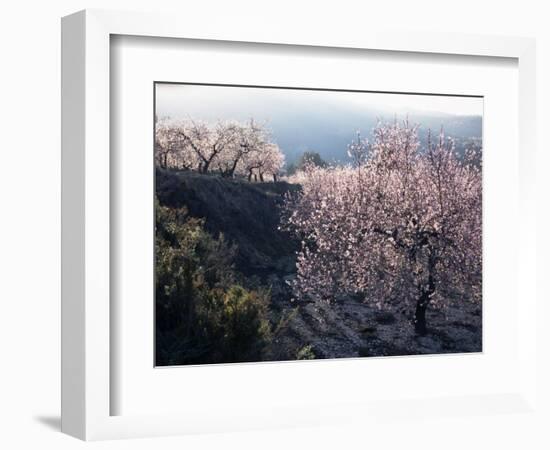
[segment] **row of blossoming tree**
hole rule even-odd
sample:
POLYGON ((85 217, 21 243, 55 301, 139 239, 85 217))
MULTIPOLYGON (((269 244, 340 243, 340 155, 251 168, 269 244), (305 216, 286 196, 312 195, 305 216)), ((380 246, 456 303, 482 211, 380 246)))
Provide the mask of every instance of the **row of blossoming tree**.
POLYGON ((178 121, 169 119, 162 119, 157 122, 155 137, 155 158, 157 166, 164 168, 171 168, 183 170, 193 170, 202 173, 217 173, 227 177, 241 176, 253 180, 264 181, 265 177, 269 176, 276 180, 284 164, 284 156, 280 149, 272 140, 269 132, 266 127, 252 120, 242 123, 234 121, 218 122, 214 124, 189 120, 178 121))
POLYGON ((354 162, 351 166, 325 168, 310 166, 298 176, 302 189, 299 194, 287 198, 283 224, 301 236, 302 244, 297 261, 297 277, 293 283, 294 297, 330 301, 352 295, 381 307, 408 314, 411 318, 417 334, 426 334, 426 311, 428 307, 444 307, 454 302, 481 301, 482 233, 482 180, 479 154, 472 150, 459 157, 455 151, 453 141, 442 134, 435 138, 429 137, 426 146, 420 146, 417 127, 405 123, 381 124, 373 131, 373 141, 369 142, 358 135, 347 151, 354 162))

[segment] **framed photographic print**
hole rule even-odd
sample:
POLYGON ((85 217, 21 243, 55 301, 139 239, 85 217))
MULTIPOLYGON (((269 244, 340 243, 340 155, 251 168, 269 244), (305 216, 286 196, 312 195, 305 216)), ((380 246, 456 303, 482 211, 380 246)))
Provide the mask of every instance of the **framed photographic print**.
POLYGON ((155 364, 161 366, 422 354, 481 352, 482 348, 482 97, 216 85, 164 83, 155 83, 155 364))
POLYGON ((505 409, 520 414, 530 412, 535 396, 535 296, 531 255, 535 240, 528 232, 534 221, 530 179, 533 170, 534 84, 534 44, 529 39, 374 32, 326 37, 324 33, 280 32, 270 28, 210 28, 161 15, 87 11, 63 18, 63 366, 62 430, 85 440, 395 419, 399 417, 492 414, 505 409))

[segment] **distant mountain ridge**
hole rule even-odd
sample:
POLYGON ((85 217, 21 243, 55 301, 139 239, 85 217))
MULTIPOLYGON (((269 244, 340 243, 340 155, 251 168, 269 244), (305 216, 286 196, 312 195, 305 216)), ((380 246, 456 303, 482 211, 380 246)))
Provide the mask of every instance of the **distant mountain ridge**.
POLYGON ((481 144, 482 134, 482 118, 478 116, 458 116, 443 114, 423 114, 417 113, 406 116, 400 115, 392 116, 371 111, 359 111, 354 114, 334 114, 326 115, 321 111, 313 116, 297 118, 293 120, 282 115, 273 117, 269 123, 275 140, 285 154, 287 164, 296 162, 304 151, 314 151, 319 153, 323 159, 330 162, 339 163, 350 162, 347 153, 347 146, 356 137, 356 132, 360 131, 362 136, 370 139, 372 131, 377 125, 379 121, 385 122, 402 121, 408 119, 410 123, 419 125, 419 135, 422 145, 426 143, 429 130, 437 136, 442 128, 445 135, 454 138, 459 152, 463 152, 466 144, 471 141, 481 144))

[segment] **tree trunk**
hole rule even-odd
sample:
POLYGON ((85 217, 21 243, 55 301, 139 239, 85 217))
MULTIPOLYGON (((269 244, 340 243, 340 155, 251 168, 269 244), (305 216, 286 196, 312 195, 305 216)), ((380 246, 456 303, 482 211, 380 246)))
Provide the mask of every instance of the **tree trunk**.
POLYGON ((430 255, 428 263, 428 279, 426 284, 421 286, 418 300, 417 301, 414 320, 415 332, 419 335, 423 336, 427 334, 426 319, 426 310, 431 298, 435 292, 435 281, 434 277, 435 263, 435 258, 432 251, 430 255))
POLYGON ((260 181, 263 182, 264 182, 264 178, 262 173, 260 173, 260 181))
POLYGON ((426 335, 427 331, 426 324, 426 319, 425 315, 429 299, 425 298, 427 297, 425 293, 422 293, 419 298, 416 305, 415 316, 414 321, 415 331, 418 335, 422 336, 426 335))
POLYGON ((229 176, 232 177, 234 176, 235 171, 237 167, 238 161, 239 163, 240 158, 238 158, 234 160, 232 165, 230 169, 229 170, 229 176))

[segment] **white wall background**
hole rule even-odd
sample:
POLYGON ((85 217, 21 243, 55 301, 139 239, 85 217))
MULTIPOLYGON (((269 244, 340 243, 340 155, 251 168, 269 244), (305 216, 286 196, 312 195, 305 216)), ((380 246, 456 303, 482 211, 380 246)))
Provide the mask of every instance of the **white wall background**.
MULTIPOLYGON (((55 1, 11 0, 0 7, 0 194, 2 209, 0 220, 0 449, 49 448, 65 449, 82 448, 85 444, 59 433, 60 283, 60 17, 83 8, 180 11, 192 20, 229 20, 238 25, 262 16, 280 27, 316 27, 335 34, 343 27, 384 27, 395 29, 513 35, 536 37, 538 48, 538 83, 539 201, 541 209, 539 228, 539 273, 542 280, 548 277, 548 267, 542 267, 543 256, 549 248, 544 231, 550 228, 548 212, 550 149, 546 131, 550 123, 550 16, 544 1, 526 0, 509 2, 469 0, 453 1, 429 0, 355 1, 341 0, 324 4, 320 1, 194 0, 87 0, 59 0, 55 1)), ((271 449, 290 448, 391 448, 408 440, 407 448, 548 448, 547 418, 539 421, 511 416, 453 419, 457 432, 443 437, 438 431, 440 420, 427 423, 405 422, 400 426, 356 429, 342 427, 170 438, 155 440, 105 442, 90 444, 97 448, 207 448, 271 449)), ((545 347, 540 348, 542 374, 549 380, 549 331, 540 330, 545 347)), ((550 318, 548 306, 542 304, 539 313, 550 318)), ((548 294, 541 292, 540 299, 549 299, 548 294)))

